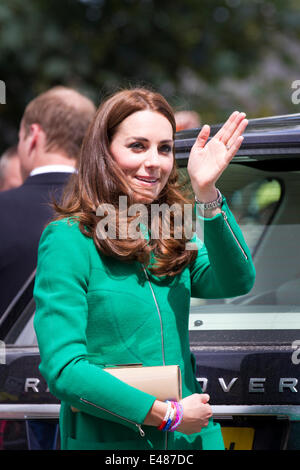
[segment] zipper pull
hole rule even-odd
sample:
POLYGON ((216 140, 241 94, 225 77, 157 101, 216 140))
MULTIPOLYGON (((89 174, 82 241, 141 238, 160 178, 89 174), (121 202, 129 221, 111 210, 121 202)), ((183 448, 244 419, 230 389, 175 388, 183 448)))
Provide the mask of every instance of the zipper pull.
POLYGON ((141 438, 142 437, 146 436, 145 435, 145 433, 141 427, 141 425, 137 424, 135 425, 138 427, 141 438))
POLYGON ((227 222, 227 215, 224 210, 221 210, 221 212, 223 216, 223 217, 227 222))

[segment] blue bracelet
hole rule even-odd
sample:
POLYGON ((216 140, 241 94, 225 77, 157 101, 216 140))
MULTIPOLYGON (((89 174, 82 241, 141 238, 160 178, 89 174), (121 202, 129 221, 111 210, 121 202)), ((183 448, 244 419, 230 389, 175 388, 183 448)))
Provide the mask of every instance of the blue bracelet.
POLYGON ((176 407, 174 402, 171 402, 171 410, 172 410, 169 415, 168 419, 165 425, 162 430, 164 431, 168 431, 171 426, 173 421, 174 415, 176 412, 177 407, 176 407))

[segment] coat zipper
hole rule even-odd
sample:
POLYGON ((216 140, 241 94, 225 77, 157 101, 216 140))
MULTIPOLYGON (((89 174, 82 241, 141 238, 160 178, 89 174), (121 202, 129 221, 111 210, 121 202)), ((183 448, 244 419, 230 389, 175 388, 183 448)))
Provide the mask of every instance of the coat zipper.
POLYGON ((82 398, 80 398, 80 401, 85 403, 86 404, 93 406, 106 412, 118 418, 126 421, 130 423, 135 425, 139 430, 141 437, 145 437, 145 433, 141 427, 141 425, 133 421, 123 417, 111 411, 106 409, 87 400, 82 398))
POLYGON ((246 253, 238 240, 231 227, 228 221, 228 218, 226 213, 222 210, 221 212, 226 223, 234 238, 236 242, 244 256, 247 261, 248 259, 248 257, 246 253))
POLYGON ((155 294, 153 290, 152 285, 147 272, 145 268, 143 267, 144 272, 147 280, 149 284, 152 294, 157 310, 160 321, 161 331, 161 337, 162 351, 162 355, 163 365, 165 365, 164 343, 163 332, 163 328, 161 315, 160 311, 155 294))
MULTIPOLYGON (((165 361, 164 344, 163 331, 163 327, 161 313, 159 307, 153 288, 148 274, 144 266, 143 267, 143 271, 144 269, 145 276, 149 284, 152 294, 156 307, 158 315, 160 320, 161 331, 161 335, 162 353, 163 365, 165 365, 165 361)), ((168 438, 168 432, 169 431, 165 432, 165 450, 167 450, 168 438)))

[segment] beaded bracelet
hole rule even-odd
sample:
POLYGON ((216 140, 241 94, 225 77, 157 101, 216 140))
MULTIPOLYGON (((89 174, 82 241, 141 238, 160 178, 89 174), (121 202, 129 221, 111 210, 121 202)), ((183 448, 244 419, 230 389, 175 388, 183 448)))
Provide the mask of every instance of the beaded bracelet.
POLYGON ((172 409, 168 420, 166 424, 163 429, 163 431, 168 431, 172 424, 174 418, 174 414, 176 416, 177 409, 175 403, 176 402, 171 401, 172 409))
POLYGON ((158 428, 159 430, 163 430, 163 429, 167 423, 169 418, 172 406, 171 402, 168 399, 166 402, 168 405, 168 407, 164 418, 161 424, 158 428))
POLYGON ((159 430, 164 431, 174 431, 180 424, 182 420, 183 416, 183 406, 179 403, 174 401, 170 401, 168 400, 165 402, 169 405, 168 406, 165 416, 161 424, 158 428, 159 430))
POLYGON ((177 413, 175 421, 173 425, 170 429, 170 431, 174 431, 180 424, 182 420, 183 416, 183 407, 180 403, 176 402, 174 402, 177 409, 177 413))

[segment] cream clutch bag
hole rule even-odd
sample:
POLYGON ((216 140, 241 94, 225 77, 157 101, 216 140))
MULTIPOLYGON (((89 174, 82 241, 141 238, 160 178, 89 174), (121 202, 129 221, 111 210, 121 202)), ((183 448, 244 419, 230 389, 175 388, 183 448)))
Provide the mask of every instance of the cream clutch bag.
MULTIPOLYGON (((181 372, 178 365, 160 366, 153 366, 145 367, 138 365, 134 365, 130 366, 112 367, 102 369, 131 386, 154 396, 161 401, 171 400, 176 401, 180 401, 182 398, 182 387, 181 372)), ((79 411, 72 407, 72 411, 74 412, 79 411)))
POLYGON ((129 385, 154 396, 160 401, 171 400, 178 401, 182 399, 181 378, 181 374, 179 366, 175 365, 169 366, 154 366, 146 367, 138 366, 105 368, 107 369, 103 369, 129 385))

